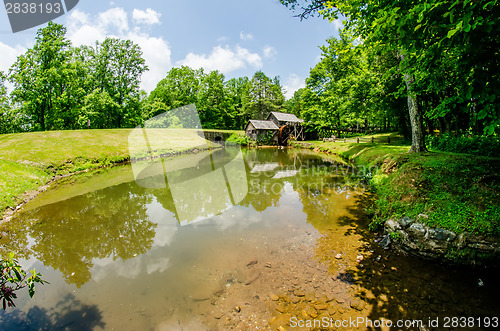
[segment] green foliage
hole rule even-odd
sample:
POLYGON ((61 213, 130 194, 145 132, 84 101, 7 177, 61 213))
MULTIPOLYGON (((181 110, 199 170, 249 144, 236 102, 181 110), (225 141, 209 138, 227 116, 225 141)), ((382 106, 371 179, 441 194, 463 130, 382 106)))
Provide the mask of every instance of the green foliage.
POLYGON ((85 70, 85 79, 83 83, 85 90, 90 92, 84 99, 84 119, 90 120, 91 128, 111 128, 134 127, 142 122, 140 106, 140 91, 139 87, 141 74, 148 70, 142 55, 142 51, 138 45, 129 40, 122 40, 108 37, 101 43, 97 41, 93 47, 81 46, 76 52, 85 70))
MULTIPOLYGON (((0 113, 5 120, 0 126, 0 133, 28 131, 38 131, 87 128, 89 123, 91 128, 111 128, 132 127, 142 122, 142 115, 140 107, 140 93, 139 86, 141 74, 148 69, 139 46, 128 40, 108 38, 102 43, 97 42, 94 47, 83 46, 75 49, 65 36, 66 27, 49 21, 48 26, 38 30, 35 45, 17 59, 9 72, 9 80, 15 85, 10 97, 12 106, 6 107, 2 101, 0 113)), ((4 93, 2 88, 1 99, 4 93)))
POLYGON ((195 104, 200 116, 202 126, 207 129, 242 129, 250 118, 261 119, 268 116, 271 111, 283 109, 284 101, 283 90, 278 77, 271 79, 261 72, 257 72, 251 80, 246 77, 235 78, 225 81, 224 75, 217 71, 206 73, 201 69, 195 70, 186 66, 171 69, 165 78, 159 82, 157 86, 143 104, 145 117, 149 118, 189 104, 195 104))
POLYGON ((432 136, 427 139, 429 147, 435 150, 457 153, 464 153, 482 156, 496 157, 500 156, 500 139, 495 136, 470 136, 460 135, 462 136, 445 134, 444 135, 432 136))
POLYGON ((379 230, 387 219, 399 219, 405 216, 416 219, 420 213, 429 216, 419 220, 432 227, 439 227, 460 233, 465 231, 476 234, 500 237, 500 163, 497 158, 447 153, 435 153, 407 154, 408 146, 379 144, 325 143, 316 143, 312 146, 323 147, 332 152, 353 160, 359 168, 368 167, 372 175, 370 182, 371 190, 376 194, 376 198, 368 213, 373 217, 369 228, 375 231, 379 230))
POLYGON ((254 144, 252 143, 254 143, 252 139, 244 134, 238 134, 234 133, 225 141, 227 142, 236 144, 242 146, 249 146, 254 144))
POLYGON ((485 159, 459 156, 451 154, 432 154, 415 157, 400 155, 396 157, 390 167, 391 170, 385 169, 388 174, 376 183, 378 215, 381 219, 398 218, 405 216, 415 218, 422 213, 429 215, 429 219, 424 220, 428 225, 447 229, 460 233, 465 231, 478 234, 500 236, 500 185, 499 178, 500 170, 497 159, 485 159))
POLYGON ((257 145, 273 145, 274 143, 273 141, 274 133, 266 132, 265 134, 261 135, 259 135, 256 141, 257 145))
POLYGON ((14 259, 14 253, 10 253, 8 259, 0 259, 0 267, 2 271, 0 282, 0 299, 2 300, 2 304, 4 311, 8 307, 15 307, 14 301, 17 297, 16 291, 27 287, 29 295, 32 299, 35 293, 35 284, 39 284, 43 285, 49 283, 41 278, 42 275, 38 273, 33 269, 31 271, 29 276, 16 259, 14 259))
POLYGON ((266 119, 270 112, 284 110, 284 101, 283 88, 279 80, 279 76, 272 79, 266 76, 262 71, 257 71, 250 81, 248 87, 244 92, 243 99, 243 111, 248 118, 260 120, 266 119))
POLYGON ((401 234, 402 233, 396 232, 390 232, 390 237, 393 241, 398 242, 396 241, 401 241, 403 238, 401 234))
POLYGON ((371 64, 368 71, 362 69, 363 57, 361 62, 353 56, 353 46, 341 53, 340 43, 331 44, 337 52, 325 57, 337 66, 335 72, 343 73, 341 64, 346 63, 353 75, 345 85, 338 79, 332 81, 328 71, 329 62, 323 60, 311 72, 311 79, 318 83, 311 88, 315 94, 307 108, 313 121, 329 125, 349 120, 350 116, 358 116, 360 108, 348 103, 358 100, 369 100, 369 114, 376 114, 377 108, 396 120, 399 130, 408 137, 410 122, 413 141, 412 150, 424 150, 422 128, 422 118, 432 131, 438 123, 442 132, 456 130, 466 131, 472 129, 475 134, 491 135, 500 132, 500 104, 497 99, 500 88, 500 75, 498 69, 500 58, 500 2, 495 0, 469 0, 457 1, 433 0, 429 1, 317 0, 279 0, 285 5, 300 12, 298 16, 303 19, 316 14, 331 20, 346 16, 344 34, 348 32, 361 43, 371 64), (397 110, 408 107, 402 103, 408 97, 409 117, 397 110), (373 91, 376 98, 363 98, 367 91, 373 91), (332 123, 330 113, 337 114, 332 123), (345 95, 349 96, 345 101, 341 98, 345 95), (346 112, 341 111, 346 105, 346 112))

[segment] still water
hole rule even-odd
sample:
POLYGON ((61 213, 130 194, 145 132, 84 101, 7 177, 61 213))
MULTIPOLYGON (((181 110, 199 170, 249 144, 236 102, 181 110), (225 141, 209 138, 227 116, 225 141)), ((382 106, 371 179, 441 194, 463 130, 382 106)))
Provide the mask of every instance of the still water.
MULTIPOLYGON (((205 152, 177 157, 154 164, 146 164, 137 171, 130 166, 116 167, 65 179, 31 202, 8 224, 3 225, 0 242, 2 255, 14 250, 26 268, 36 268, 50 284, 39 286, 33 300, 22 292, 16 302, 17 308, 0 314, 0 330, 166 330, 289 329, 303 321, 323 321, 322 328, 343 330, 388 329, 375 327, 382 320, 421 321, 426 325, 437 322, 442 329, 447 317, 495 318, 499 316, 500 274, 484 268, 455 268, 433 264, 379 248, 368 228, 364 211, 371 198, 353 168, 341 161, 307 151, 267 149, 234 151, 228 148, 214 153, 205 152), (363 324, 339 324, 353 319, 360 320, 363 324)), ((416 323, 408 328, 396 327, 391 329, 420 329, 416 323)))

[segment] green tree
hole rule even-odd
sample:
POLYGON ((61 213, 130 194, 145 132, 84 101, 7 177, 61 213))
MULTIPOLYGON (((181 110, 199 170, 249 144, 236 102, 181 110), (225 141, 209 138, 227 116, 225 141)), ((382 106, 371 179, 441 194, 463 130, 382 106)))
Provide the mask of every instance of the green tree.
POLYGON ((98 42, 92 47, 82 47, 81 52, 85 60, 89 75, 86 82, 87 88, 94 96, 86 99, 86 108, 91 109, 99 109, 101 118, 96 127, 118 128, 135 126, 141 122, 140 97, 140 77, 148 69, 142 56, 142 51, 138 45, 129 40, 122 40, 114 38, 106 38, 102 43, 98 42), (103 102, 114 105, 108 108, 99 107, 103 102), (94 106, 89 105, 88 102, 94 100, 98 103, 94 106))
POLYGON ((0 134, 7 133, 12 133, 16 131, 14 127, 15 116, 13 116, 10 102, 9 98, 5 84, 6 77, 4 73, 0 70, 0 134))
POLYGON ((293 8, 302 8, 299 17, 304 18, 316 14, 333 20, 341 14, 347 17, 346 26, 368 46, 383 57, 391 56, 399 60, 396 68, 399 75, 403 78, 400 90, 405 91, 408 101, 409 116, 412 130, 412 151, 425 151, 423 122, 424 118, 453 117, 456 121, 469 122, 465 114, 474 114, 484 125, 485 133, 492 133, 500 127, 499 106, 493 91, 498 91, 499 81, 495 63, 499 62, 499 5, 498 1, 477 1, 467 0, 451 2, 435 0, 426 2, 403 0, 395 1, 311 0, 313 1, 281 0, 283 4, 293 8))
POLYGON ((226 90, 224 84, 224 75, 217 71, 213 71, 206 75, 202 76, 200 80, 200 89, 198 93, 196 105, 199 112, 201 122, 204 128, 212 129, 221 128, 228 128, 232 125, 231 121, 230 112, 228 112, 228 102, 226 90))
POLYGON ((252 79, 249 83, 249 86, 243 98, 243 112, 253 119, 264 119, 268 116, 270 112, 282 110, 284 107, 284 103, 285 99, 283 93, 283 87, 282 87, 278 77, 272 79, 266 76, 262 71, 258 71, 254 75, 252 79))
POLYGON ((60 128, 60 122, 65 120, 67 112, 71 110, 68 102, 72 99, 68 87, 71 82, 73 73, 71 62, 72 53, 70 41, 65 38, 66 29, 61 25, 50 22, 47 27, 38 30, 34 47, 28 50, 25 54, 21 55, 10 69, 9 78, 14 85, 12 95, 13 101, 19 103, 23 112, 30 116, 34 130, 42 130, 60 128))
POLYGON ((153 117, 161 113, 165 109, 169 110, 192 104, 196 104, 202 78, 204 74, 202 69, 196 70, 186 66, 183 66, 179 68, 172 68, 164 79, 159 82, 156 87, 151 93, 148 99, 148 104, 157 106, 153 107, 149 107, 151 110, 160 111, 160 113, 155 112, 151 112, 148 114, 148 118, 153 117))
POLYGON ((225 84, 227 93, 228 102, 226 110, 227 118, 225 122, 227 128, 241 130, 245 126, 249 119, 249 117, 244 114, 243 109, 243 97, 247 92, 249 88, 249 83, 250 81, 248 77, 241 77, 228 80, 225 84))

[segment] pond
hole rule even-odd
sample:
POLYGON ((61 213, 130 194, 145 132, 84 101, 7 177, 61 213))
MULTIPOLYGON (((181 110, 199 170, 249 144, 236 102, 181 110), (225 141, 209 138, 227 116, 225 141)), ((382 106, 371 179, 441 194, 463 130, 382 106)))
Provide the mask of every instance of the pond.
MULTIPOLYGON (((375 329, 380 321, 421 321, 426 325, 437 322, 443 328, 446 318, 468 316, 482 321, 499 316, 499 272, 485 268, 460 268, 439 265, 381 249, 369 229, 365 210, 372 198, 353 167, 341 160, 307 151, 288 149, 253 149, 234 152, 228 148, 211 153, 207 151, 168 159, 134 168, 131 164, 65 178, 30 203, 8 223, 3 225, 0 240, 2 255, 14 250, 25 268, 36 268, 50 284, 39 286, 33 299, 20 292, 16 308, 0 314, 0 329, 19 330, 59 329, 70 330, 214 330, 241 329, 287 329, 291 326, 307 326, 306 322, 321 321, 325 329, 375 329), (353 320, 363 323, 340 326, 335 324, 353 320)), ((415 324, 408 329, 420 329, 415 324)))

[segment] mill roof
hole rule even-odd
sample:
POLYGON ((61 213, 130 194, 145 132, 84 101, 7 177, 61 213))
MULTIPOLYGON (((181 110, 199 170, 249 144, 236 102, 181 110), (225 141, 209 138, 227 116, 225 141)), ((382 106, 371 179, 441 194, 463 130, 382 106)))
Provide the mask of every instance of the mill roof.
POLYGON ((250 122, 254 127, 255 129, 262 130, 279 130, 279 128, 274 122, 267 120, 266 121, 260 120, 249 120, 249 124, 250 122))

